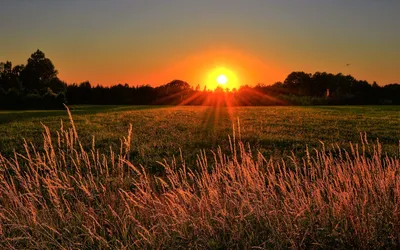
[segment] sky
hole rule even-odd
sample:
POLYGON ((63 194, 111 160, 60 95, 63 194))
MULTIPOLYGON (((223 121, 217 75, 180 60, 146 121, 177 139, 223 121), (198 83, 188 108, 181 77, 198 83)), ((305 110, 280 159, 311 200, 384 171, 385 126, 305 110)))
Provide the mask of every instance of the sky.
POLYGON ((15 64, 25 64, 29 56, 38 49, 42 50, 53 62, 59 72, 59 78, 69 83, 78 83, 88 80, 93 84, 110 85, 121 83, 136 85, 148 84, 157 86, 178 78, 194 85, 211 85, 212 77, 221 73, 228 75, 233 85, 265 83, 269 84, 284 80, 291 71, 304 71, 310 73, 321 71, 350 74, 360 80, 376 81, 381 85, 400 82, 400 14, 400 1, 395 0, 195 0, 58 0, 0 0, 0 61, 10 60, 15 64))

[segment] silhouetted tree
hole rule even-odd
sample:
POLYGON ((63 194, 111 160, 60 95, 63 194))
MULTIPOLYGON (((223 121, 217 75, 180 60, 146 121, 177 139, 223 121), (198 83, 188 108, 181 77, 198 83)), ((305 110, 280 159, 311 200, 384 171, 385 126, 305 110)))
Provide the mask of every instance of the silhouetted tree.
POLYGON ((297 95, 310 95, 312 94, 313 82, 311 76, 311 74, 309 74, 302 72, 292 72, 292 73, 288 75, 283 84, 286 89, 291 93, 297 95))
POLYGON ((54 66, 51 60, 45 57, 45 55, 42 51, 38 50, 32 54, 27 63, 26 67, 22 70, 21 75, 21 79, 23 83, 25 88, 29 91, 36 90, 40 90, 49 86, 50 82, 57 76, 57 71, 54 66))
POLYGON ((0 71, 0 89, 2 89, 6 92, 10 90, 11 88, 15 92, 21 92, 23 87, 19 77, 20 77, 20 73, 23 68, 23 65, 18 65, 14 67, 12 67, 12 63, 8 61, 6 63, 2 63, 2 67, 0 71))

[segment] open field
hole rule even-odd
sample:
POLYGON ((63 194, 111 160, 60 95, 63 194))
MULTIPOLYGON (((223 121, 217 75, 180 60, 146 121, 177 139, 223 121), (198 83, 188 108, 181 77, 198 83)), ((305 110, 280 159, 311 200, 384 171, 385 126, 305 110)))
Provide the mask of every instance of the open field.
MULTIPOLYGON (((92 136, 95 136, 96 147, 103 152, 108 152, 111 145, 116 151, 120 145, 120 139, 127 134, 130 124, 132 124, 132 150, 130 159, 149 168, 159 168, 156 162, 165 159, 171 160, 173 156, 179 157, 181 148, 185 161, 194 165, 196 157, 202 149, 209 150, 216 150, 219 145, 225 153, 229 151, 229 140, 228 135, 233 135, 232 124, 236 126, 239 118, 240 132, 243 142, 250 143, 254 152, 260 151, 267 159, 271 157, 278 159, 283 156, 290 156, 292 151, 298 156, 304 156, 306 145, 310 148, 319 147, 322 141, 328 146, 333 143, 347 148, 349 142, 355 143, 360 142, 360 133, 366 132, 369 140, 379 139, 382 143, 385 151, 393 155, 398 153, 398 147, 400 136, 400 106, 320 107, 241 107, 229 109, 225 108, 203 107, 127 106, 76 106, 71 108, 72 115, 84 146, 91 147, 92 143, 92 136)), ((43 123, 53 132, 60 128, 60 120, 63 119, 65 128, 69 126, 67 111, 60 111, 0 111, 0 152, 4 155, 11 155, 14 148, 20 153, 23 149, 23 138, 32 142, 37 146, 42 146, 43 123)))
POLYGON ((0 249, 255 249, 371 249, 399 248, 400 244, 400 201, 399 119, 397 107, 299 107, 239 108, 232 110, 198 107, 78 107, 73 110, 76 123, 69 123, 63 112, 2 112, 1 117, 2 151, 9 152, 11 147, 26 148, 24 153, 8 157, 0 156, 0 249), (60 118, 67 120, 59 131, 36 125, 41 121, 55 128, 60 118), (364 130, 372 137, 378 137, 386 146, 358 135, 364 130), (231 116, 240 119, 240 133, 236 125, 233 138, 231 116), (208 150, 202 152, 195 163, 194 154, 202 149, 216 149, 217 145, 223 145, 213 154, 208 150), (320 144, 319 140, 338 145, 333 147, 319 145, 317 150, 311 150, 311 146, 320 144), (34 140, 33 145, 22 145, 22 135, 34 140), (171 156, 179 153, 181 147, 184 160, 171 160, 171 156), (123 136, 121 149, 116 145, 118 136, 123 136), (91 133, 97 137, 98 143, 91 145, 91 133), (108 144, 114 144, 114 149, 105 154, 108 144), (168 160, 163 163, 150 163, 163 158, 168 160), (290 150, 303 158, 289 155, 290 150), (126 133, 132 123, 132 134, 126 133), (37 130, 45 131, 42 138, 37 130), (348 141, 359 142, 350 146, 348 141))

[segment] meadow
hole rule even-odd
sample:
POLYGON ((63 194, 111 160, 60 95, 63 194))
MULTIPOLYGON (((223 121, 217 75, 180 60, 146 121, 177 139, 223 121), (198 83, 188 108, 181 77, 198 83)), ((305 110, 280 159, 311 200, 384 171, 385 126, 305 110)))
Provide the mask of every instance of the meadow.
POLYGON ((0 111, 0 247, 10 249, 26 249, 194 249, 349 248, 395 248, 400 246, 400 170, 399 151, 400 125, 399 107, 392 106, 334 107, 240 107, 236 108, 198 107, 106 106, 71 106, 72 117, 65 111, 0 111))
MULTIPOLYGON (((180 156, 180 149, 185 159, 195 166, 196 155, 202 150, 216 150, 219 145, 225 152, 229 151, 229 135, 233 134, 232 126, 239 122, 241 139, 251 145, 254 153, 261 152, 265 157, 277 159, 293 155, 304 156, 306 147, 312 148, 320 146, 322 140, 328 147, 332 144, 348 147, 348 142, 359 142, 361 133, 366 133, 370 140, 380 139, 386 153, 397 154, 400 135, 400 108, 396 106, 343 106, 309 107, 244 107, 228 108, 178 106, 180 107, 150 106, 72 106, 71 111, 84 148, 91 148, 94 135, 97 148, 104 152, 108 152, 111 146, 115 149, 119 148, 121 139, 127 132, 132 124, 132 150, 130 159, 136 163, 155 170, 161 165, 156 162, 180 156)), ((38 147, 42 147, 43 124, 49 127, 53 132, 60 128, 60 121, 64 120, 64 126, 68 125, 68 116, 65 110, 57 111, 0 111, 0 152, 5 156, 13 155, 14 148, 17 152, 22 152, 24 138, 38 147)))

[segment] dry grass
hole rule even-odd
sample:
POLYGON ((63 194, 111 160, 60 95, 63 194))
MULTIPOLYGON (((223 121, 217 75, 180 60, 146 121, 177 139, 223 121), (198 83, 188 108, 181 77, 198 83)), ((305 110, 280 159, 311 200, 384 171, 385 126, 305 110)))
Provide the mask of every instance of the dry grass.
POLYGON ((25 153, 17 153, 11 158, 0 157, 0 247, 6 249, 161 249, 199 249, 340 248, 400 248, 400 162, 398 158, 385 156, 378 141, 372 144, 362 135, 360 145, 351 145, 351 153, 335 146, 328 150, 322 143, 320 150, 307 150, 307 158, 277 161, 267 160, 261 154, 253 155, 249 147, 234 136, 230 138, 231 149, 226 156, 219 148, 214 154, 214 162, 207 162, 206 151, 199 154, 196 168, 187 167, 183 159, 160 163, 166 169, 163 176, 150 175, 144 167, 136 165, 129 160, 131 129, 126 138, 121 139, 120 151, 104 155, 96 150, 94 140, 92 150, 85 150, 80 141, 71 116, 71 127, 67 129, 61 123, 61 128, 54 137, 44 125, 44 151, 38 151, 31 143, 25 142, 25 153), (200 169, 195 172, 190 169, 200 169))

